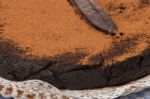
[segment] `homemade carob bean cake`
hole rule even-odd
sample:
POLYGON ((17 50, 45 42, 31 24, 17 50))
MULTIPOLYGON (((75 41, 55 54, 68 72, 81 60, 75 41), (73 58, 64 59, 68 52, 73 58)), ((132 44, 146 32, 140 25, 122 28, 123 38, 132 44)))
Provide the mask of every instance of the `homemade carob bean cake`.
MULTIPOLYGON (((103 23, 103 20, 108 21, 103 17, 99 17, 104 19, 100 21, 100 30, 92 27, 97 23, 93 20, 93 25, 88 24, 93 18, 86 17, 86 13, 79 14, 84 8, 83 6, 77 10, 74 6, 79 7, 82 5, 75 4, 76 0, 72 0, 72 6, 70 2, 71 1, 63 0, 1 0, 0 2, 0 77, 14 81, 22 81, 34 79, 45 81, 59 88, 76 89, 89 89, 120 85, 130 82, 150 74, 150 0, 96 0, 97 4, 104 10, 113 21, 107 24, 103 23), (117 30, 111 31, 107 31, 109 27, 102 27, 108 25, 112 26, 113 22, 117 23, 111 29, 115 28, 117 30), (108 35, 112 33, 114 35, 108 35)), ((89 8, 84 0, 80 0, 85 2, 85 8, 89 8)), ((87 0, 88 2, 93 0, 87 0)), ((104 13, 100 11, 99 13, 104 13)))

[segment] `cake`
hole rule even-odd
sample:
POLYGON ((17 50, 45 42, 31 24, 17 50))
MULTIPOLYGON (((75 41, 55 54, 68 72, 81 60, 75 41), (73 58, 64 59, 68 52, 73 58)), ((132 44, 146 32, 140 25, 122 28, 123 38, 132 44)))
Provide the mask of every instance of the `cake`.
POLYGON ((0 77, 10 80, 15 81, 22 81, 34 79, 38 79, 50 83, 58 88, 65 89, 87 89, 100 88, 110 86, 116 86, 127 83, 145 76, 150 74, 150 11, 149 0, 120 0, 122 1, 114 0, 97 0, 97 2, 114 21, 117 25, 118 29, 116 35, 107 35, 101 31, 97 30, 89 25, 79 14, 75 12, 73 7, 69 3, 67 0, 62 0, 58 1, 54 0, 28 0, 22 1, 18 0, 16 1, 4 0, 0 2, 0 72, 0 77))

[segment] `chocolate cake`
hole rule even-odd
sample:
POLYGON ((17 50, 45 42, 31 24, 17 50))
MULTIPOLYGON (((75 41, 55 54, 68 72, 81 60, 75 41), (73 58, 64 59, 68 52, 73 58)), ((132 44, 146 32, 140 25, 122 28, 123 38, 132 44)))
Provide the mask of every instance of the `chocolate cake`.
POLYGON ((148 0, 97 0, 97 2, 108 14, 117 24, 118 30, 115 35, 107 35, 101 31, 97 30, 88 24, 79 14, 75 12, 73 7, 69 4, 67 0, 23 0, 1 0, 0 3, 0 77, 10 80, 15 81, 22 81, 34 79, 38 79, 49 83, 59 88, 76 89, 89 89, 105 87, 110 86, 115 86, 127 83, 145 76, 150 74, 150 1, 148 0))

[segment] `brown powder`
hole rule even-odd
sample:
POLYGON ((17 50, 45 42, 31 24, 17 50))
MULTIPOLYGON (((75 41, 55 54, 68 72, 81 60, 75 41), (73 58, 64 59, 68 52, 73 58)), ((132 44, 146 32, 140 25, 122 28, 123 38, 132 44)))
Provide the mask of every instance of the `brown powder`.
MULTIPOLYGON (((131 36, 134 35, 144 34, 150 37, 150 7, 145 5, 150 1, 132 0, 119 0, 121 1, 115 0, 96 0, 100 5, 110 16, 116 22, 118 27, 118 31, 116 36, 105 35, 101 31, 97 31, 80 18, 80 16, 75 13, 74 9, 70 5, 67 0, 59 0, 61 1, 53 0, 31 0, 19 1, 1 0, 0 7, 1 10, 0 15, 0 37, 9 39, 14 42, 18 44, 22 49, 28 49, 27 55, 34 55, 40 57, 46 56, 47 57, 57 55, 68 52, 74 52, 76 48, 83 51, 87 51, 89 54, 94 56, 99 55, 99 53, 111 51, 107 54, 107 58, 111 59, 111 57, 117 56, 117 57, 122 55, 125 53, 132 53, 131 49, 139 47, 135 51, 140 54, 139 45, 141 41, 139 36, 135 38, 131 36), (113 47, 114 45, 111 43, 115 43, 115 49, 113 47), (141 4, 144 5, 141 10, 141 4)), ((142 41, 149 44, 149 40, 145 41, 146 40, 142 41)), ((88 57, 87 60, 91 60, 88 57)), ((147 37, 142 37, 144 39, 147 37)))
POLYGON ((20 45, 23 49, 28 48, 32 49, 31 50, 30 54, 41 56, 45 55, 46 56, 51 56, 56 54, 63 53, 68 51, 72 51, 77 48, 82 50, 82 48, 86 49, 90 52, 94 50, 98 50, 105 49, 109 43, 110 43, 112 38, 108 36, 106 36, 99 31, 96 30, 92 28, 82 20, 80 18, 77 14, 76 16, 75 13, 74 9, 70 5, 67 0, 56 1, 54 0, 48 0, 44 1, 38 0, 17 1, 17 2, 6 0, 1 2, 3 3, 3 4, 8 6, 10 8, 5 10, 4 9, 1 16, 5 18, 8 25, 5 26, 5 32, 3 33, 4 37, 12 40, 20 45))
POLYGON ((149 44, 148 45, 147 40, 148 40, 150 39, 146 37, 148 36, 138 33, 137 34, 131 35, 124 38, 123 39, 115 40, 112 42, 112 47, 107 50, 108 51, 103 52, 104 57, 106 62, 111 61, 109 60, 121 61, 125 60, 127 58, 141 54, 145 49, 146 48, 148 48, 149 44))

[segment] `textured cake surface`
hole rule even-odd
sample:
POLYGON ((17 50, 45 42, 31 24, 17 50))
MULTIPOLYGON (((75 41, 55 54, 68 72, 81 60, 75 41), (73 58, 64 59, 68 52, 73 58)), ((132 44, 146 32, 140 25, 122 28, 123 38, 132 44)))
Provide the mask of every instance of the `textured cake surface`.
POLYGON ((102 87, 115 85, 119 85, 131 81, 149 74, 150 72, 150 11, 150 0, 105 0, 97 0, 97 2, 109 15, 117 24, 118 30, 115 36, 108 35, 91 27, 86 21, 77 14, 67 0, 62 0, 58 1, 54 0, 27 0, 23 1, 17 0, 1 0, 0 3, 0 72, 0 76, 7 79, 17 81, 21 81, 31 79, 39 79, 50 83, 60 88, 79 89, 102 87))

